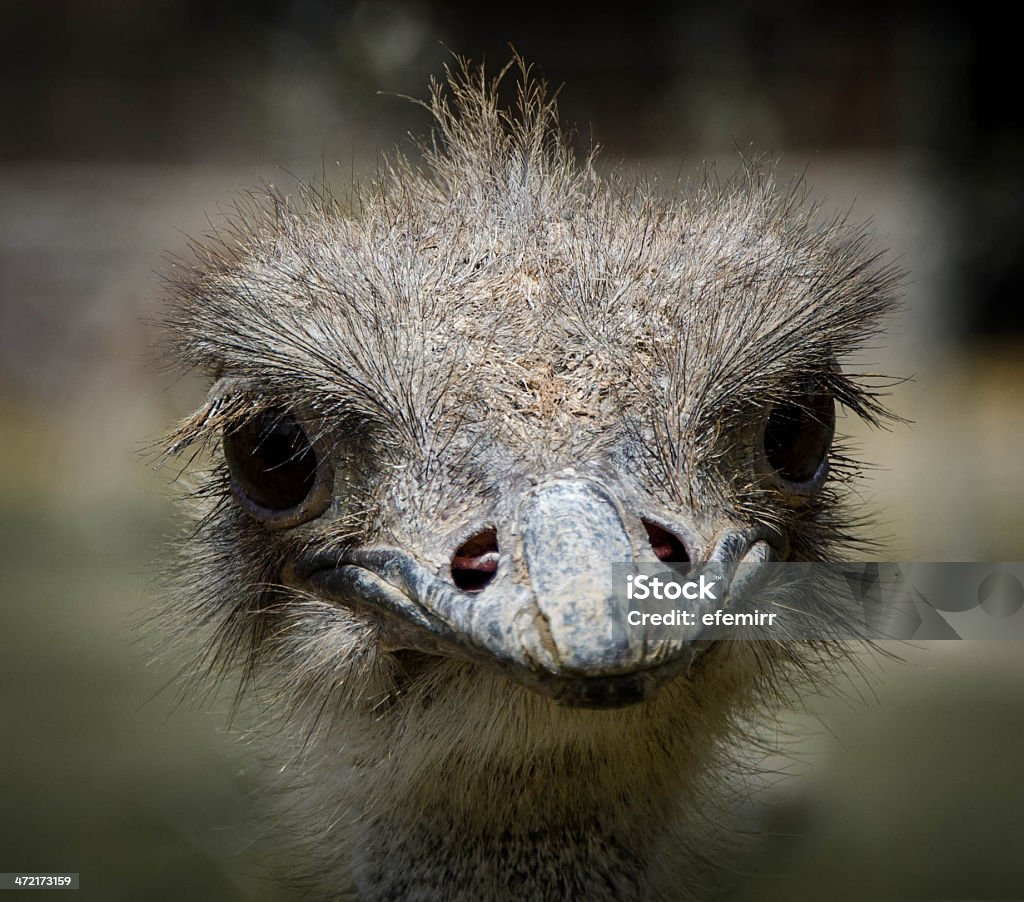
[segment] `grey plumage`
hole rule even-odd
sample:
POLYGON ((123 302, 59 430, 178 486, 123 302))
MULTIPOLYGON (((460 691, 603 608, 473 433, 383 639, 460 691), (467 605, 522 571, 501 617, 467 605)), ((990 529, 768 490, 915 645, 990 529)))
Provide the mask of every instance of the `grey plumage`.
POLYGON ((683 660, 654 693, 618 679, 654 667, 639 648, 606 666, 602 642, 568 630, 583 609, 538 602, 537 626, 510 627, 494 640, 464 631, 465 611, 504 612, 512 587, 533 589, 540 566, 521 543, 548 485, 615 510, 638 560, 676 538, 692 560, 707 559, 730 530, 793 560, 833 559, 857 547, 849 488, 859 468, 823 423, 834 400, 874 424, 888 416, 875 393, 836 362, 871 341, 894 304, 896 276, 858 226, 823 219, 798 185, 778 190, 769 174, 751 164, 733 181, 665 190, 601 173, 569 150, 544 87, 522 71, 518 110, 505 113, 484 73, 463 66, 429 100, 437 128, 419 166, 394 157, 377 180, 338 199, 323 186, 306 188, 296 201, 274 191, 247 196, 227 223, 173 265, 169 353, 215 380, 208 402, 172 434, 171 451, 208 442, 212 464, 193 495, 198 519, 182 549, 183 577, 174 607, 180 629, 208 634, 207 672, 238 668, 303 749, 295 804, 309 822, 327 895, 356 891, 365 898, 675 898, 701 889, 672 875, 705 851, 693 837, 708 814, 716 769, 742 746, 744 721, 778 705, 795 683, 829 669, 842 649, 824 644, 721 643, 683 660), (293 481, 267 489, 302 496, 297 505, 258 504, 266 485, 249 485, 239 447, 262 455, 252 424, 283 441, 303 442, 282 459, 295 464, 293 481), (766 421, 777 410, 791 410, 788 433, 797 450, 765 451, 766 421), (608 710, 579 709, 585 680, 602 706, 645 698, 642 704, 608 710), (485 585, 451 589, 454 558, 485 585), (374 548, 397 549, 386 568, 358 555, 374 548), (322 562, 349 562, 344 582, 322 562))

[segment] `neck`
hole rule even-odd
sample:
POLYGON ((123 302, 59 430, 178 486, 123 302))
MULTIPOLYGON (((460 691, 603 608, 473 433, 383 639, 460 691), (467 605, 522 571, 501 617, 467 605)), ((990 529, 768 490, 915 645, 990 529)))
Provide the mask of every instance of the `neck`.
POLYGON ((460 898, 473 899, 657 899, 657 887, 664 882, 659 871, 667 846, 664 825, 672 821, 665 803, 656 806, 663 818, 653 821, 609 809, 562 817, 544 809, 542 794, 529 798, 524 812, 515 803, 497 808, 486 825, 457 805, 448 804, 437 808, 431 817, 410 817, 404 812, 379 813, 368 818, 354 875, 362 899, 460 898))
POLYGON ((661 898, 667 875, 672 874, 669 898, 680 898, 679 872, 686 873, 687 834, 694 833, 691 801, 702 777, 696 763, 708 759, 714 733, 698 711, 670 692, 643 706, 617 711, 568 710, 498 679, 493 693, 481 692, 477 675, 474 694, 453 691, 425 706, 364 720, 359 731, 343 724, 337 735, 341 747, 322 759, 334 763, 313 789, 334 830, 330 846, 344 849, 336 868, 364 899, 463 898, 640 899, 661 898), (343 757, 350 762, 340 781, 336 767, 343 757))

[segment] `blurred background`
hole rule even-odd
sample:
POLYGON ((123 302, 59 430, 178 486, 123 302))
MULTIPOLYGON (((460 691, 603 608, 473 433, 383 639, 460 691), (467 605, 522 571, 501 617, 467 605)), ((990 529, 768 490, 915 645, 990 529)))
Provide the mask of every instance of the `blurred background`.
MULTIPOLYGON (((509 5, 308 0, 202 3, 197 0, 0 0, 0 474, 0 871, 79 871, 85 899, 291 899, 294 891, 263 873, 258 783, 249 751, 226 730, 228 699, 176 707, 173 682, 183 651, 160 658, 138 629, 155 611, 154 573, 176 521, 170 502, 174 470, 153 470, 143 450, 204 397, 198 380, 173 377, 158 366, 151 320, 159 315, 164 251, 180 252, 237 189, 266 178, 285 189, 322 171, 339 184, 372 172, 382 152, 429 128, 425 111, 399 96, 425 97, 427 82, 457 52, 499 69, 513 44, 560 93, 562 119, 583 151, 597 141, 604 161, 674 176, 735 167, 739 150, 777 160, 781 179, 802 172, 829 209, 854 209, 908 270, 905 307, 886 346, 855 362, 861 369, 914 378, 893 387, 892 406, 913 423, 877 434, 844 423, 876 466, 863 486, 890 560, 1024 560, 1024 310, 1020 298, 1024 170, 1016 34, 980 3, 947 12, 921 4, 630 4, 622 10, 570 13, 550 3, 509 5)), ((791 756, 772 765, 785 773, 750 809, 759 838, 733 861, 737 899, 1024 899, 1024 647, 1010 642, 948 642, 899 648, 902 661, 875 660, 870 680, 856 679, 788 719, 791 756)))

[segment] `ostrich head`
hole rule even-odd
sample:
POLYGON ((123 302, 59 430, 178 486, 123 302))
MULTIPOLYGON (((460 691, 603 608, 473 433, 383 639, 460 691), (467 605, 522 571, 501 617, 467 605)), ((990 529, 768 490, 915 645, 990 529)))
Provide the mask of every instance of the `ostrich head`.
POLYGON ((729 184, 666 191, 600 174, 569 151, 544 88, 523 74, 515 113, 501 111, 496 84, 465 68, 431 96, 437 132, 418 167, 398 158, 372 183, 340 201, 324 189, 306 189, 297 203, 274 192, 249 199, 172 274, 171 348, 176 358, 214 381, 206 404, 173 435, 174 450, 209 440, 212 464, 196 494, 201 517, 186 541, 181 622, 208 629, 211 667, 235 664, 298 732, 301 818, 324 821, 319 846, 337 888, 354 885, 363 896, 441 895, 624 898, 655 893, 719 752, 734 747, 738 723, 826 653, 820 647, 758 643, 654 643, 630 629, 609 583, 612 562, 818 560, 837 556, 852 542, 847 491, 857 466, 834 442, 836 405, 874 422, 884 413, 876 398, 838 362, 870 339, 893 302, 893 275, 855 227, 822 219, 797 188, 780 192, 754 167, 729 184))

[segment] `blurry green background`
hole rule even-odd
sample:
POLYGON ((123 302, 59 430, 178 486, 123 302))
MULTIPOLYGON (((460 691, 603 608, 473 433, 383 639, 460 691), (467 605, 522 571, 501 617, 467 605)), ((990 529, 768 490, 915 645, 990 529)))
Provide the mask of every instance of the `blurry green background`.
MULTIPOLYGON (((324 0, 201 3, 196 0, 60 0, 0 4, 0 474, 0 870, 80 871, 84 899, 287 899, 289 890, 263 875, 258 781, 250 750, 226 733, 227 700, 176 707, 172 682, 185 653, 139 637, 156 606, 153 577, 174 524, 172 470, 153 471, 140 452, 203 397, 198 381, 173 378, 154 364, 155 333, 143 323, 160 312, 162 252, 180 251, 239 186, 317 174, 323 160, 337 182, 372 171, 380 151, 429 126, 424 111, 394 95, 424 96, 428 79, 457 51, 498 68, 513 43, 561 93, 563 119, 585 149, 593 139, 614 159, 675 177, 711 160, 731 170, 739 148, 777 158, 782 176, 803 171, 825 204, 867 220, 909 271, 906 308, 886 346, 858 361, 860 367, 914 379, 893 389, 892 406, 914 424, 885 433, 854 432, 875 468, 862 491, 892 560, 1021 560, 1024 529, 1024 314, 1020 303, 1023 169, 1016 37, 984 4, 947 14, 914 5, 644 4, 574 17, 547 4, 457 6, 440 2, 329 3, 324 0)), ((762 834, 732 865, 740 876, 736 899, 1024 899, 1024 649, 1017 643, 948 642, 898 650, 906 662, 875 661, 872 681, 848 683, 789 718, 790 756, 769 763, 786 774, 750 803, 745 819, 762 834)))

